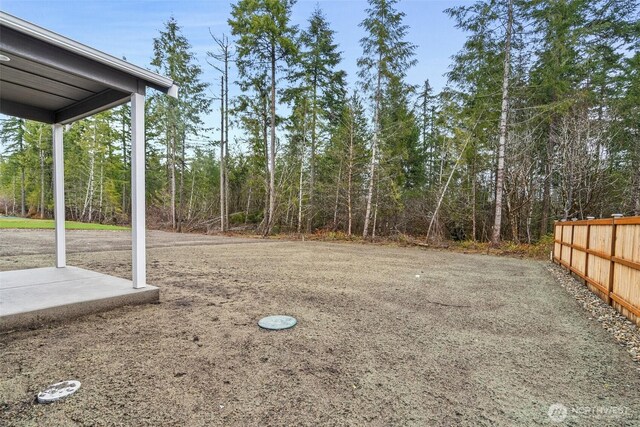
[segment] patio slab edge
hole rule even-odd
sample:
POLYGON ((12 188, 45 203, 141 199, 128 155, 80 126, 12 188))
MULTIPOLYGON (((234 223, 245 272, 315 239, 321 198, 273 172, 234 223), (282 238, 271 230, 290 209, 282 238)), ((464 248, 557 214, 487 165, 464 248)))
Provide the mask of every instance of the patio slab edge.
POLYGON ((4 332, 23 329, 35 329, 43 327, 47 325, 88 315, 111 310, 124 306, 140 305, 159 302, 160 298, 159 288, 154 286, 147 285, 145 288, 137 289, 132 289, 129 293, 76 302, 68 304, 63 304, 37 310, 21 312, 0 316, 0 332, 4 332))

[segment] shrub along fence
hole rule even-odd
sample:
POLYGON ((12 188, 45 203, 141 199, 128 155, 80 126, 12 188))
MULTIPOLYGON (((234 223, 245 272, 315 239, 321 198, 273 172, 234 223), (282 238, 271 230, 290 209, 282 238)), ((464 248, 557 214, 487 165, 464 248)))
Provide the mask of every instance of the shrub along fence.
POLYGON ((634 217, 555 222, 555 238, 553 260, 566 268, 583 280, 590 290, 631 320, 640 326, 640 216, 634 217))

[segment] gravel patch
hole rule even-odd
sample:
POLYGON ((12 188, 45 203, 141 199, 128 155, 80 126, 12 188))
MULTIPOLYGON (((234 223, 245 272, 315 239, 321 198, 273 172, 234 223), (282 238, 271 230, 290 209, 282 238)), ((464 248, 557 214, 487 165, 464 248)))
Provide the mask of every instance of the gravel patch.
POLYGON ((634 361, 640 364, 640 329, 632 322, 592 292, 584 285, 572 276, 568 271, 557 265, 553 264, 547 264, 547 268, 565 290, 575 298, 578 302, 590 315, 589 319, 598 321, 604 329, 608 331, 615 338, 618 343, 628 351, 634 361))

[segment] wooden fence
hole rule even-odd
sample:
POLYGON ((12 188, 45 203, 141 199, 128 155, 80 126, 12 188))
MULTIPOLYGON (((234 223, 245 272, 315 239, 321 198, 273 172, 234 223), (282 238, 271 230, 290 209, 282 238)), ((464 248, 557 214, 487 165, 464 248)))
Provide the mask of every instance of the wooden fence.
POLYGON ((566 268, 583 280, 589 289, 640 327, 640 216, 634 217, 555 222, 555 238, 553 260, 566 268))

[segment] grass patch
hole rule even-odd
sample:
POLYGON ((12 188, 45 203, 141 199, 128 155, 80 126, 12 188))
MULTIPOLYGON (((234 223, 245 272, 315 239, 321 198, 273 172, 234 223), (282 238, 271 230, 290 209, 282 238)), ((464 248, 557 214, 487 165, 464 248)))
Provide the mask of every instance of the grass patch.
MULTIPOLYGON (((11 217, 0 217, 0 229, 54 229, 55 225, 53 220, 34 219, 11 217)), ((120 226, 108 225, 93 223, 86 223, 71 221, 65 221, 65 229, 74 230, 129 230, 129 228, 120 226)))

